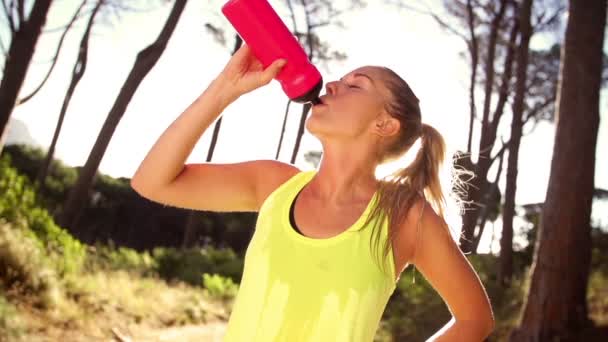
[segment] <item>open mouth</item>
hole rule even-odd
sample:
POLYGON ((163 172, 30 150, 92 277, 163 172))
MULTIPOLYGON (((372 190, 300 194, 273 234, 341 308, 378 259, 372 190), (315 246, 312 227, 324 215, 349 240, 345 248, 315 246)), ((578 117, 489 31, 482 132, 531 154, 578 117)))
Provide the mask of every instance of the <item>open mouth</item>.
POLYGON ((322 98, 317 98, 313 100, 312 103, 313 106, 326 105, 322 98))

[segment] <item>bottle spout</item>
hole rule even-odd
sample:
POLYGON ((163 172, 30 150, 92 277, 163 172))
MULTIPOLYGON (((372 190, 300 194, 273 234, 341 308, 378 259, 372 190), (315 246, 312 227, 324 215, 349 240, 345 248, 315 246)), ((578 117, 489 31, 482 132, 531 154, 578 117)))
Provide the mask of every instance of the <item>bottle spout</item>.
POLYGON ((322 103, 319 97, 316 97, 314 98, 310 101, 312 104, 313 105, 321 104, 322 103))
POLYGON ((311 102, 314 104, 322 103, 321 102, 319 98, 323 83, 323 79, 321 77, 316 84, 304 94, 296 98, 291 98, 292 101, 303 104, 306 103, 311 102))

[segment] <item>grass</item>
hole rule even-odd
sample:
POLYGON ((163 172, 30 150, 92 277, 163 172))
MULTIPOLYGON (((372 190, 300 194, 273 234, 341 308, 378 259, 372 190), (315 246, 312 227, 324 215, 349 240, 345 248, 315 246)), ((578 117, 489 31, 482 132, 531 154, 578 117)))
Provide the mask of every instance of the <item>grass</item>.
POLYGON ((117 271, 105 271, 65 278, 64 283, 65 295, 62 301, 52 310, 39 309, 24 297, 12 298, 20 304, 18 308, 0 303, 0 312, 10 310, 11 315, 2 315, 8 317, 19 311, 20 320, 25 324, 11 335, 15 341, 42 341, 103 339, 112 338, 112 328, 130 334, 143 330, 190 324, 202 324, 227 320, 229 308, 221 301, 210 298, 201 289, 182 282, 168 283, 162 279, 147 277, 119 270, 117 271))

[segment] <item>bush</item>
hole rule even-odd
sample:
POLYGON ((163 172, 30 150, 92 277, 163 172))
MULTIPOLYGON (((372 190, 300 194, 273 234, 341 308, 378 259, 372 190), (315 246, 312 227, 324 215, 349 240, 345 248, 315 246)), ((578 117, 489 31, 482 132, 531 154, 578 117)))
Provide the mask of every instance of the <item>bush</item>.
MULTIPOLYGON (((52 159, 49 172, 45 180, 44 192, 45 198, 41 200, 50 205, 45 205, 46 208, 54 207, 56 203, 62 202, 66 197, 70 188, 75 184, 78 175, 77 169, 66 165, 58 159, 52 159)), ((10 157, 12 165, 32 182, 33 182, 46 155, 46 151, 36 147, 20 144, 4 146, 2 153, 10 157)))
POLYGON ((145 276, 156 275, 158 266, 157 262, 148 251, 140 252, 130 248, 124 247, 120 247, 116 248, 112 243, 109 245, 103 245, 98 243, 94 246, 90 246, 87 256, 86 267, 86 271, 109 270, 124 270, 145 276))
POLYGON ((17 311, 5 298, 3 293, 0 288, 0 338, 4 337, 8 338, 15 339, 24 332, 23 331, 22 323, 18 315, 17 311))
POLYGON ((35 294, 38 300, 37 304, 44 308, 54 307, 59 302, 60 296, 59 286, 55 271, 48 261, 44 251, 33 238, 27 236, 22 229, 16 228, 11 226, 5 222, 0 222, 0 280, 5 288, 13 288, 23 293, 30 293, 35 294))
POLYGON ((77 272, 81 267, 85 258, 85 249, 83 245, 66 231, 57 225, 49 213, 37 200, 33 186, 25 176, 19 174, 10 163, 10 158, 4 154, 0 160, 0 193, 4 194, 0 199, 0 217, 4 218, 15 226, 24 230, 26 235, 33 233, 40 247, 45 249, 47 254, 53 261, 60 276, 69 273, 77 272))
POLYGON ((215 298, 224 300, 234 298, 238 291, 238 286, 233 282, 231 278, 224 277, 220 275, 216 274, 212 274, 204 273, 202 277, 203 279, 203 287, 207 290, 210 295, 215 298))
POLYGON ((215 274, 219 274, 225 277, 229 277, 235 283, 240 282, 243 266, 243 260, 237 256, 232 249, 216 249, 212 247, 183 249, 179 250, 174 248, 154 248, 152 254, 158 265, 158 272, 161 277, 168 280, 178 279, 196 286, 201 286, 201 277, 204 273, 215 274))
POLYGON ((440 297, 417 269, 414 276, 412 267, 408 267, 402 274, 395 290, 388 304, 384 314, 384 318, 387 323, 386 326, 395 341, 421 341, 430 336, 443 325, 448 322, 451 316, 441 297, 440 297), (415 276, 415 283, 411 278, 415 276))

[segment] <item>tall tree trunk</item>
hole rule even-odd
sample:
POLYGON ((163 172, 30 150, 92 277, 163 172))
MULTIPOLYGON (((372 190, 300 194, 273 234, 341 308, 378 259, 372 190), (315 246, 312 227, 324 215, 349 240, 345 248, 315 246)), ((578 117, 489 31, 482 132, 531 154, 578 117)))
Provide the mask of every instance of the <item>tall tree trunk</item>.
POLYGON ((131 99, 140 84, 148 73, 154 66, 164 51, 169 40, 176 26, 186 4, 188 0, 175 0, 172 10, 163 28, 156 41, 138 53, 135 63, 109 113, 90 154, 74 186, 70 191, 68 198, 58 220, 61 226, 75 231, 76 224, 83 207, 88 201, 88 193, 93 183, 93 179, 113 134, 131 99))
POLYGON ((524 0, 519 13, 519 24, 521 32, 519 45, 517 53, 517 64, 515 96, 512 113, 511 134, 507 167, 505 197, 503 213, 503 225, 500 243, 501 247, 500 252, 500 268, 498 276, 499 281, 503 286, 507 286, 510 282, 512 274, 512 260, 513 220, 515 203, 516 185, 518 170, 518 160, 520 144, 522 135, 524 104, 524 98, 526 94, 529 47, 530 38, 532 34, 530 21, 532 5, 532 0, 524 0))
POLYGON ((501 0, 499 7, 499 11, 492 21, 489 38, 487 55, 485 64, 486 68, 485 94, 481 127, 481 132, 479 148, 479 156, 474 168, 475 178, 471 179, 472 187, 467 193, 466 201, 473 205, 466 210, 463 217, 462 232, 459 244, 462 251, 466 253, 476 253, 475 242, 475 236, 480 234, 482 229, 476 234, 481 209, 484 205, 482 200, 487 190, 488 186, 487 175, 492 163, 491 153, 496 136, 496 129, 500 116, 496 117, 490 118, 490 104, 493 91, 494 63, 498 32, 500 30, 508 1, 506 0, 501 0))
POLYGON ((479 223, 480 231, 475 238, 474 245, 474 249, 477 250, 487 221, 492 211, 491 209, 500 206, 500 199, 501 201, 499 186, 499 181, 503 171, 504 153, 499 154, 499 161, 497 169, 497 173, 493 183, 492 182, 487 195, 488 200, 486 201, 487 205, 482 212, 479 223))
MULTIPOLYGON (((190 210, 187 217, 186 222, 184 229, 184 234, 182 240, 182 248, 190 247, 194 245, 196 237, 196 233, 197 223, 200 221, 196 219, 197 215, 200 215, 200 212, 195 210, 190 210)), ((215 123, 212 137, 206 160, 207 162, 211 162, 219 134, 220 128, 221 128, 222 116, 220 116, 215 123)), ((242 45, 243 42, 241 37, 237 34, 235 36, 235 45, 231 55, 234 55, 242 45)))
MULTIPOLYGON (((34 52, 41 30, 45 23, 49 8, 52 0, 38 0, 34 2, 28 19, 20 23, 18 28, 10 27, 16 30, 12 32, 11 43, 5 61, 2 81, 0 83, 0 135, 4 136, 10 116, 16 103, 19 92, 22 86, 34 52)), ((0 152, 2 151, 3 145, 0 145, 0 152)))
POLYGON ((35 182, 43 192, 46 177, 49 171, 50 165, 53 158, 54 152, 62 126, 66 112, 76 87, 80 81, 86 70, 88 55, 88 46, 91 31, 95 17, 101 7, 103 0, 98 0, 98 1, 90 16, 84 33, 79 46, 78 55, 72 71, 72 78, 63 101, 58 120, 52 140, 44 160, 37 175, 35 182))
POLYGON ((599 95, 602 67, 602 55, 607 5, 606 0, 570 1, 568 21, 562 53, 562 61, 558 100, 556 112, 557 124, 549 184, 542 214, 531 272, 531 282, 520 325, 511 335, 511 341, 550 341, 572 339, 575 333, 589 323, 586 296, 590 263, 590 217, 593 194, 596 147, 599 118, 599 95))
POLYGON ((287 121, 290 105, 292 101, 288 100, 285 111, 283 125, 282 123, 282 128, 278 145, 276 153, 275 160, 278 160, 281 148, 287 121))
POLYGON ((475 25, 472 4, 472 0, 467 0, 467 19, 470 37, 470 44, 469 48, 471 56, 471 73, 469 89, 469 105, 470 103, 469 132, 467 142, 467 148, 466 152, 470 154, 472 151, 472 141, 474 125, 474 121, 476 117, 475 88, 477 80, 477 74, 479 49, 478 47, 477 38, 475 34, 475 25))
POLYGON ((305 127, 305 123, 307 118, 307 116, 312 106, 310 103, 305 103, 302 108, 302 113, 298 131, 294 148, 291 159, 291 164, 295 164, 300 145, 301 139, 303 135, 305 127))

